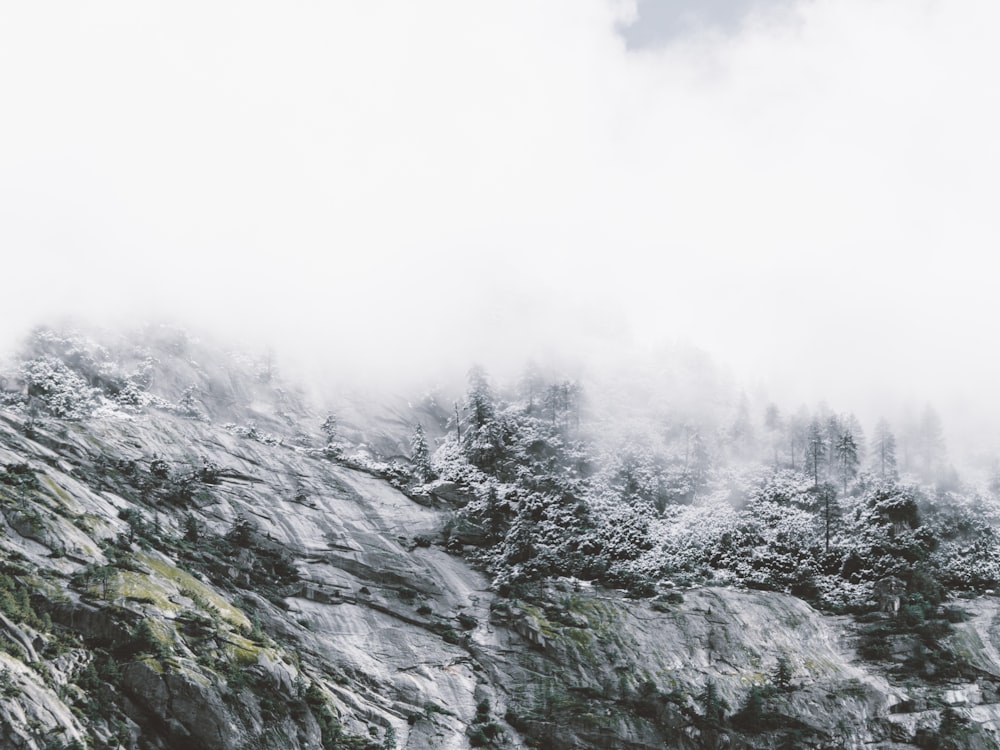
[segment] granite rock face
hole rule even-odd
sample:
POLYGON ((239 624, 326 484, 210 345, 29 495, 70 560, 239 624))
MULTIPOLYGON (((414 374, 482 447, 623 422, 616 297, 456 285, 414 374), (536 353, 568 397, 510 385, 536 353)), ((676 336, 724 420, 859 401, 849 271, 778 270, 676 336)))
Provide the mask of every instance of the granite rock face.
POLYGON ((239 750, 243 748, 467 748, 471 746, 571 748, 753 747, 890 748, 917 746, 949 707, 975 728, 964 746, 989 747, 1000 719, 1000 608, 991 597, 967 603, 972 619, 955 626, 961 646, 982 675, 977 681, 946 686, 898 685, 856 656, 857 625, 848 618, 823 615, 788 594, 718 588, 680 591, 657 599, 636 600, 577 581, 554 581, 528 598, 499 597, 486 576, 445 545, 463 490, 453 484, 413 497, 391 472, 374 469, 364 455, 323 448, 318 415, 254 378, 230 378, 192 367, 183 376, 203 380, 197 407, 112 411, 80 421, 28 417, 23 411, 0 409, 0 525, 6 614, 0 620, 0 743, 11 748, 104 747, 239 750), (707 721, 704 695, 708 684, 731 717, 755 686, 770 686, 771 728, 707 721), (779 660, 790 670, 786 684, 772 688, 779 660))

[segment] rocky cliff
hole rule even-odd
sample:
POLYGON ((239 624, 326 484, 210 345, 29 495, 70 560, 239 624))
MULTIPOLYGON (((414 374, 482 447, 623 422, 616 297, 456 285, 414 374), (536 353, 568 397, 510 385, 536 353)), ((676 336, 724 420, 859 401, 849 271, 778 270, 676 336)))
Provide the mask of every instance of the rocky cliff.
MULTIPOLYGON (((11 394, 0 414, 0 735, 3 748, 47 748, 466 748, 470 746, 572 748, 820 747, 825 748, 992 747, 1000 714, 1000 608, 992 597, 963 602, 969 617, 948 636, 974 670, 947 682, 904 682, 856 656, 861 625, 847 616, 822 615, 800 600, 780 593, 712 588, 665 591, 643 600, 569 579, 500 593, 462 555, 462 537, 453 531, 462 487, 414 493, 403 466, 378 460, 408 416, 403 408, 371 434, 369 424, 345 425, 351 442, 334 444, 322 435, 323 418, 270 372, 238 361, 206 363, 208 353, 173 341, 135 356, 144 379, 137 396, 118 382, 114 400, 82 417, 41 410, 11 394)), ((903 654, 918 645, 899 637, 890 645, 903 654)), ((78 387, 107 390, 109 384, 91 381, 78 387)))

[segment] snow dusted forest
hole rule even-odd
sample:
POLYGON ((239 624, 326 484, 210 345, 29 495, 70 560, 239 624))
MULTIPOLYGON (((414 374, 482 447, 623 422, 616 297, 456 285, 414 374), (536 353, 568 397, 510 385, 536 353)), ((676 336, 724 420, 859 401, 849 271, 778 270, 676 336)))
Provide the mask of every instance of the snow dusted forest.
MULTIPOLYGON (((504 383, 474 365, 460 388, 360 395, 300 381, 270 354, 238 353, 171 327, 152 326, 134 333, 93 335, 65 329, 36 328, 2 368, 3 462, 0 489, 5 530, 0 597, 8 633, 5 712, 75 704, 82 719, 61 715, 55 726, 71 747, 171 747, 187 736, 207 737, 204 747, 234 750, 250 739, 278 749, 297 730, 301 747, 422 748, 447 735, 452 746, 571 747, 720 747, 725 736, 747 748, 854 747, 900 735, 920 747, 978 747, 1000 697, 989 644, 1000 574, 1000 483, 989 470, 964 479, 949 460, 942 422, 930 405, 899 423, 879 419, 869 432, 855 415, 823 405, 790 409, 748 394, 697 351, 675 350, 627 366, 570 377, 534 364, 504 383), (165 728, 151 717, 174 715, 159 693, 161 679, 211 710, 165 728), (55 658, 47 673, 78 691, 43 696, 32 636, 55 658), (398 681, 429 653, 448 670, 415 687, 398 681), (218 739, 219 722, 237 721, 241 734, 218 739)), ((6 722, 25 749, 43 747, 6 722)))
MULTIPOLYGON (((1000 551, 995 526, 1000 516, 1000 477, 981 471, 974 482, 964 480, 949 461, 941 419, 929 404, 901 425, 881 419, 867 431, 855 415, 824 405, 784 411, 772 402, 754 403, 708 361, 690 357, 650 364, 593 384, 555 376, 529 364, 513 383, 496 384, 480 366, 469 369, 465 392, 409 397, 418 407, 407 423, 411 433, 396 453, 383 454, 347 439, 353 429, 331 412, 323 426, 332 451, 373 463, 413 495, 460 496, 462 505, 449 525, 450 543, 490 572, 501 590, 560 575, 624 589, 646 597, 665 587, 722 584, 789 592, 825 610, 860 613, 877 606, 879 583, 895 578, 905 590, 902 607, 919 619, 930 615, 948 595, 987 591, 1000 582, 1000 551)), ((159 403, 146 391, 153 360, 138 359, 128 372, 117 355, 77 334, 65 335, 41 329, 16 368, 28 395, 7 391, 8 406, 38 410, 70 419, 152 405, 198 415, 195 390, 187 388, 177 404, 159 403)), ((238 433, 266 440, 256 426, 230 425, 238 433)))
POLYGON ((482 370, 474 367, 456 413, 450 416, 441 445, 431 453, 422 430, 414 433, 413 465, 419 477, 471 487, 474 497, 455 524, 454 535, 475 549, 474 555, 496 574, 499 586, 511 586, 559 574, 621 587, 648 596, 662 582, 674 587, 711 582, 790 592, 828 610, 860 612, 877 605, 878 582, 897 577, 907 589, 902 605, 918 619, 933 611, 948 593, 975 592, 995 587, 1000 576, 1000 551, 994 526, 1000 512, 996 477, 984 486, 964 482, 948 460, 942 423, 930 405, 911 423, 895 425, 880 419, 867 434, 856 416, 824 406, 784 413, 773 403, 751 404, 745 395, 700 416, 666 398, 646 400, 641 408, 605 403, 576 381, 548 379, 534 367, 526 369, 520 381, 509 389, 495 388, 482 370))

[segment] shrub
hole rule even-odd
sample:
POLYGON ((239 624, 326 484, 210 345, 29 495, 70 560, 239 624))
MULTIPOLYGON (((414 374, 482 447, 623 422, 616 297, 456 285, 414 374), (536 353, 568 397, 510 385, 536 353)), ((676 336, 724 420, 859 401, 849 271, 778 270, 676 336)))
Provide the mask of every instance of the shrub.
POLYGON ((29 397, 35 396, 46 410, 54 416, 65 419, 77 420, 87 418, 96 407, 96 389, 90 388, 84 379, 70 369, 61 361, 52 357, 46 356, 24 362, 20 368, 20 375, 27 384, 29 397))
POLYGON ((478 623, 475 617, 472 616, 465 613, 458 614, 458 621, 461 628, 465 630, 471 630, 475 629, 478 623))
POLYGON ((36 490, 40 488, 40 483, 34 471, 27 462, 21 463, 7 464, 0 473, 0 482, 15 487, 23 489, 36 490))

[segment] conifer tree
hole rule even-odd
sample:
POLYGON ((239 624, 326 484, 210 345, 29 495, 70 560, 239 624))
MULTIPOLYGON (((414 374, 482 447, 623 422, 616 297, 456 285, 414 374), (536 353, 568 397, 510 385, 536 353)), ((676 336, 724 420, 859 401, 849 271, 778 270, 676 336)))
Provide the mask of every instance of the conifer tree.
POLYGON ((782 654, 778 656, 776 667, 772 679, 775 686, 782 690, 790 689, 793 672, 792 666, 790 661, 786 655, 782 654))
POLYGON ((827 457, 828 443, 822 427, 818 418, 814 418, 809 425, 806 444, 806 472, 813 474, 814 486, 818 487, 820 469, 827 457))
POLYGON ((411 459, 415 474, 420 482, 426 482, 431 478, 432 472, 429 455, 429 451, 422 425, 418 423, 411 438, 410 444, 411 450, 411 459))
POLYGON ((701 704, 705 721, 718 726, 723 721, 728 705, 724 698, 719 695, 718 688, 713 679, 708 679, 702 692, 698 697, 698 700, 701 704))
POLYGON ((332 443, 337 435, 338 427, 338 421, 335 415, 331 414, 328 414, 321 426, 321 430, 327 438, 328 443, 332 443))
POLYGON ((463 450, 470 463, 485 471, 495 470, 503 452, 503 429, 497 414, 495 400, 485 372, 480 366, 474 366, 469 373, 469 386, 466 398, 466 427, 461 441, 463 450))
POLYGON ((857 474, 858 458, 858 447, 851 430, 845 430, 838 439, 834 447, 839 470, 843 483, 843 491, 846 496, 848 480, 857 474))
POLYGON ((886 419, 881 419, 876 426, 872 450, 872 466, 882 478, 894 478, 897 474, 896 439, 886 419))

